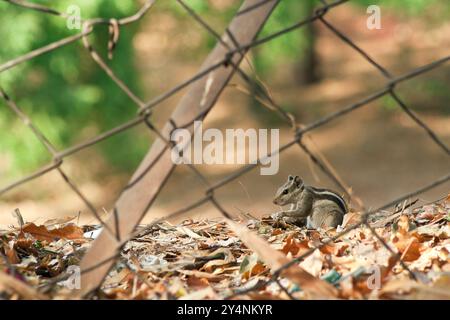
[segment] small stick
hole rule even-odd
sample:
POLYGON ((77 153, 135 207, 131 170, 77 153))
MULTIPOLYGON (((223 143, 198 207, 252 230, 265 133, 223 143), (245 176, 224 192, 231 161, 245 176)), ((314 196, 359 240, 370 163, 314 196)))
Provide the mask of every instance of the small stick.
POLYGON ((395 219, 403 214, 404 214, 404 210, 412 206, 417 203, 419 199, 417 199, 402 207, 402 208, 397 210, 394 212, 388 217, 380 221, 378 221, 370 225, 374 228, 377 228, 384 227, 386 224, 395 219))

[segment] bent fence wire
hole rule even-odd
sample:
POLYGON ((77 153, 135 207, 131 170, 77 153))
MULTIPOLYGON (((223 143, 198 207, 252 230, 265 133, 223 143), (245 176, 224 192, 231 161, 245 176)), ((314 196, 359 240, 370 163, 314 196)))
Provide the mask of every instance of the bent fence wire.
MULTIPOLYGON (((0 73, 44 54, 51 52, 81 39, 83 45, 93 59, 117 85, 137 106, 137 117, 82 143, 70 147, 64 150, 57 150, 46 137, 0 85, 0 96, 5 103, 32 132, 48 151, 52 157, 52 161, 31 174, 0 188, 0 196, 26 183, 52 171, 57 171, 65 182, 86 205, 108 232, 114 233, 101 219, 95 207, 62 168, 65 158, 115 135, 143 123, 163 141, 166 149, 173 147, 173 142, 167 140, 151 121, 152 109, 158 107, 162 102, 220 67, 234 68, 237 75, 253 88, 251 94, 264 105, 283 118, 292 128, 294 132, 292 140, 276 152, 281 153, 296 145, 301 148, 318 168, 325 174, 351 199, 351 191, 324 158, 310 150, 304 142, 306 134, 334 120, 345 116, 385 96, 390 96, 409 117, 428 134, 430 138, 446 155, 450 156, 449 148, 409 107, 396 92, 397 84, 404 82, 431 70, 442 66, 450 60, 450 55, 400 75, 395 75, 377 62, 365 51, 326 19, 327 13, 335 7, 344 5, 349 0, 342 0, 331 2, 320 0, 320 5, 309 18, 264 37, 258 37, 253 41, 243 44, 238 43, 228 28, 224 31, 234 45, 231 46, 199 15, 183 0, 176 0, 180 7, 221 44, 226 48, 227 54, 211 66, 149 101, 143 101, 119 78, 89 42, 88 37, 98 25, 109 25, 110 38, 108 47, 110 57, 117 42, 120 28, 143 18, 151 9, 156 0, 147 0, 135 15, 123 18, 79 20, 83 27, 81 32, 32 51, 9 61, 0 64, 0 73), (249 76, 237 65, 233 63, 232 57, 237 54, 243 54, 249 49, 256 47, 311 23, 320 23, 328 29, 338 38, 358 53, 385 78, 384 86, 357 102, 327 115, 308 125, 300 125, 291 114, 282 109, 274 100, 266 86, 258 80, 257 75, 249 76)), ((366 210, 360 201, 359 206, 363 213, 361 221, 348 227, 343 231, 291 261, 277 270, 273 270, 273 275, 269 281, 259 283, 253 287, 238 291, 229 297, 262 288, 270 282, 274 282, 280 286, 279 276, 283 270, 300 261, 309 255, 316 249, 343 236, 351 230, 364 225, 369 228, 374 235, 380 242, 415 279, 414 273, 402 262, 399 256, 384 240, 368 222, 368 217, 375 212, 386 209, 412 197, 449 181, 450 173, 420 188, 402 196, 374 210, 366 210)), ((257 164, 247 165, 215 184, 211 184, 192 164, 188 166, 207 186, 204 196, 181 209, 151 223, 148 228, 166 219, 179 216, 206 203, 212 203, 224 217, 232 217, 221 205, 214 192, 240 176, 260 165, 264 159, 260 158, 257 164)), ((54 15, 66 19, 66 14, 44 6, 20 0, 2 0, 14 5, 19 6, 26 10, 34 10, 40 13, 54 15)), ((235 15, 241 15, 257 9, 269 2, 280 2, 276 0, 262 0, 240 11, 235 15)), ((115 261, 120 253, 120 249, 112 253, 108 261, 103 261, 82 272, 88 272, 109 261, 115 261)), ((197 118, 182 125, 172 123, 173 129, 191 126, 197 118)), ((127 239, 145 234, 145 229, 133 232, 127 239)), ((136 181, 133 181, 124 188, 127 188, 136 181)), ((160 158, 157 157, 150 167, 160 158)), ((64 277, 54 280, 61 281, 64 277)), ((123 238, 121 243, 126 243, 123 238)))

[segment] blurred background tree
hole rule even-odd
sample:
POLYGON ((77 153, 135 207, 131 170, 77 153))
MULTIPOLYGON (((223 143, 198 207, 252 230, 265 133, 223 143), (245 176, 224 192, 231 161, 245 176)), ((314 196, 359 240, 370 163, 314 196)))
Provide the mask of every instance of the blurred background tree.
MULTIPOLYGON (((253 50, 253 63, 258 74, 266 78, 277 72, 276 68, 289 68, 293 74, 288 81, 295 81, 295 85, 305 86, 320 82, 323 76, 320 59, 317 48, 318 36, 318 27, 320 22, 305 25, 305 26, 293 32, 286 34, 267 43, 253 50)), ((400 21, 420 17, 421 22, 425 25, 432 27, 447 20, 450 13, 450 2, 438 0, 414 0, 406 2, 402 0, 355 0, 347 2, 358 10, 365 12, 365 8, 374 4, 381 7, 382 23, 386 22, 385 15, 393 16, 400 21)), ((323 3, 317 0, 307 0, 303 1, 281 1, 262 31, 261 36, 267 35, 303 20, 313 15, 315 9, 323 3)), ((450 109, 442 107, 442 103, 433 104, 430 100, 441 102, 450 99, 449 91, 444 88, 449 75, 444 75, 444 79, 433 79, 419 78, 405 84, 405 91, 416 92, 415 100, 419 109, 430 111, 438 109, 439 113, 449 113, 450 109)), ((255 114, 260 116, 261 120, 268 124, 274 121, 275 119, 260 112, 261 108, 260 103, 253 98, 251 104, 255 114)), ((383 109, 390 111, 397 110, 395 103, 388 98, 384 98, 383 109)), ((298 107, 283 104, 283 108, 293 111, 298 107)), ((330 17, 335 13, 331 12, 330 17)), ((408 52, 404 52, 405 57, 408 52)))

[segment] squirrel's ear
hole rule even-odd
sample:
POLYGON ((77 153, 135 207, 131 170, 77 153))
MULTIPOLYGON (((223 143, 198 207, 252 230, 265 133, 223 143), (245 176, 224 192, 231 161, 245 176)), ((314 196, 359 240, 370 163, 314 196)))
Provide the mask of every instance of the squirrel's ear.
POLYGON ((291 175, 289 175, 288 178, 289 181, 291 181, 295 178, 291 175))
POLYGON ((299 186, 303 184, 303 182, 300 178, 299 176, 295 176, 295 177, 294 181, 297 186, 299 186))

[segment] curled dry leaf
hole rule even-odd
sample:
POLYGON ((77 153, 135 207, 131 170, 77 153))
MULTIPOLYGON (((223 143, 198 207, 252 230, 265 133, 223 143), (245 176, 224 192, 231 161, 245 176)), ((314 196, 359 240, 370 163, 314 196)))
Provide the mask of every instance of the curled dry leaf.
POLYGON ((51 242, 58 239, 79 240, 84 239, 83 234, 84 234, 82 229, 74 224, 68 224, 60 228, 53 229, 49 230, 47 227, 42 225, 38 226, 33 223, 27 223, 22 227, 22 232, 31 234, 31 235, 38 240, 43 240, 51 242))
POLYGON ((277 228, 273 229, 273 230, 271 234, 273 236, 279 235, 283 233, 283 231, 281 229, 277 228))
POLYGON ((294 234, 288 234, 290 235, 286 238, 285 243, 281 251, 285 254, 291 253, 294 257, 301 254, 305 252, 309 249, 308 242, 307 240, 301 241, 298 240, 294 238, 294 234))
POLYGON ((255 253, 251 255, 245 257, 242 262, 240 268, 240 273, 242 274, 242 278, 247 280, 253 276, 261 273, 265 271, 266 271, 266 269, 263 264, 262 264, 258 261, 258 257, 255 253))
POLYGON ((350 245, 347 243, 343 242, 339 242, 335 244, 334 249, 334 255, 339 256, 337 257, 343 256, 346 252, 348 248, 349 250, 350 245))
POLYGON ((216 250, 207 256, 203 257, 201 257, 202 260, 206 260, 209 261, 205 263, 201 269, 202 270, 204 270, 208 272, 212 272, 214 268, 222 266, 228 265, 231 263, 235 262, 235 258, 232 253, 230 249, 226 248, 221 248, 216 250))
POLYGON ((202 288, 209 287, 209 283, 208 279, 200 277, 194 276, 194 275, 192 276, 188 276, 186 282, 189 287, 198 288, 202 288))
POLYGON ((398 229, 392 238, 392 241, 402 256, 401 257, 403 261, 412 261, 416 260, 420 257, 421 253, 421 244, 418 239, 413 233, 409 232, 410 227, 408 216, 404 215, 399 218, 398 225, 398 229))
POLYGON ((10 243, 5 245, 4 248, 5 254, 10 264, 16 264, 20 262, 20 260, 14 247, 14 243, 11 241, 10 243))

